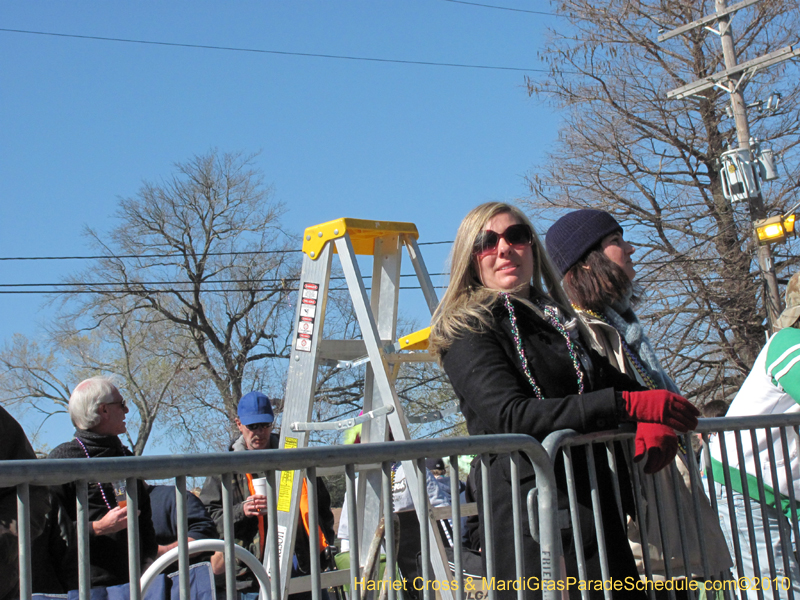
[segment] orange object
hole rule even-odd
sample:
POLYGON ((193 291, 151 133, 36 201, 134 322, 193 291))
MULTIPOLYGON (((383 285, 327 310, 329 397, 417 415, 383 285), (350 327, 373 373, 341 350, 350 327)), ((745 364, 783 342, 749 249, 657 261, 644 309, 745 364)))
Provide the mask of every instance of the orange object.
MULTIPOLYGON (((309 515, 307 482, 304 478, 303 482, 300 503, 300 512, 302 521, 310 539, 310 534, 309 515)), ((319 525, 317 529, 320 550, 327 548, 328 544, 319 525)))
MULTIPOLYGON (((258 518, 259 536, 259 545, 260 557, 264 557, 264 552, 266 540, 266 526, 263 515, 260 514, 256 517, 258 518)), ((246 476, 248 484, 248 488, 251 496, 256 495, 252 476, 249 472, 246 476)))

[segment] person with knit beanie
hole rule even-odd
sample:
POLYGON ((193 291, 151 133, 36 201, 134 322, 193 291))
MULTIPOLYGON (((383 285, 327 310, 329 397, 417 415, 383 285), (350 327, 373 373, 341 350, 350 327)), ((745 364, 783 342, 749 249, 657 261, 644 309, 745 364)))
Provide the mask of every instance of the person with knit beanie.
MULTIPOLYGON (((651 343, 634 311, 637 299, 634 281, 636 273, 632 257, 636 249, 624 238, 623 229, 615 218, 605 210, 581 209, 566 214, 552 225, 546 235, 546 250, 563 278, 562 284, 573 306, 586 323, 594 342, 615 368, 649 389, 666 389, 679 394, 678 387, 661 365, 651 343)), ((664 562, 669 559, 672 576, 702 577, 704 573, 701 557, 698 535, 705 536, 707 546, 725 549, 724 539, 716 516, 700 486, 691 491, 679 476, 681 508, 689 523, 695 523, 693 494, 699 495, 702 530, 688 528, 689 568, 684 567, 679 531, 676 525, 667 530, 670 556, 664 556, 658 524, 653 477, 643 477, 643 491, 648 509, 644 518, 629 522, 629 538, 640 571, 644 572, 640 528, 646 526, 653 574, 664 578, 664 562)), ((670 467, 673 463, 689 479, 686 461, 691 459, 691 453, 679 452, 678 438, 672 428, 659 424, 639 424, 635 442, 635 456, 643 459, 644 473, 658 477, 662 492, 662 504, 667 515, 666 522, 676 524, 678 520, 670 467)), ((712 571, 716 577, 732 565, 729 554, 723 550, 712 559, 712 571)))
MULTIPOLYGON (((530 219, 515 206, 491 201, 469 211, 459 227, 450 254, 450 283, 432 318, 428 352, 437 359, 451 382, 470 435, 526 434, 542 442, 549 434, 567 429, 583 434, 616 429, 620 423, 665 424, 685 432, 695 429, 698 410, 684 398, 669 391, 648 389, 623 375, 592 349, 588 332, 577 317, 561 286, 561 277, 548 257, 530 219)), ((633 514, 632 488, 614 484, 628 479, 628 462, 621 451, 611 466, 604 444, 590 444, 571 448, 569 461, 555 458, 556 504, 562 511, 571 505, 573 518, 561 531, 565 576, 614 585, 614 598, 645 599, 644 590, 619 590, 615 582, 639 577, 621 514, 633 514)), ((507 453, 490 454, 475 470, 479 525, 478 537, 483 557, 502 587, 493 588, 497 600, 540 599, 542 591, 518 585, 562 562, 543 550, 534 528, 521 527, 514 519, 515 503, 541 483, 530 460, 520 460, 517 475, 509 475, 510 457, 507 453), (519 489, 511 483, 518 476, 519 489)), ((602 598, 606 593, 599 586, 591 590, 569 589, 570 597, 602 598)))

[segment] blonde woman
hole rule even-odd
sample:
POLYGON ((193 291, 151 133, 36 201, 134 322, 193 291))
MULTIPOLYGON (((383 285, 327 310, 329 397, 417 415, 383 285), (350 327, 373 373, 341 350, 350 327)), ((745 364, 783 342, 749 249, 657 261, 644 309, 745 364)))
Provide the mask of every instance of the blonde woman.
MULTIPOLYGON (((541 441, 552 431, 567 429, 588 432, 610 429, 625 421, 665 424, 684 432, 696 427, 698 411, 679 395, 663 390, 648 390, 620 374, 602 357, 591 349, 559 284, 559 279, 528 219, 517 209, 504 203, 486 203, 472 210, 461 223, 451 252, 451 283, 433 318, 431 346, 451 380, 471 435, 525 432, 541 441)), ((619 515, 603 446, 596 448, 603 523, 609 555, 609 575, 614 579, 639 578, 619 515)), ((511 529, 511 492, 507 457, 495 456, 490 469, 494 530, 495 573, 498 580, 516 580, 513 545, 508 542, 511 529)), ((575 481, 588 578, 602 579, 591 507, 586 451, 577 448, 573 453, 575 481)), ((539 547, 523 524, 526 576, 540 576, 539 547)), ((572 529, 566 530, 563 539, 568 575, 578 577, 572 529)), ((521 472, 523 497, 535 486, 533 467, 524 461, 521 472)), ((557 464, 561 509, 567 509, 565 473, 560 460, 557 464)), ((615 597, 644 598, 643 592, 615 591, 615 597)), ((499 592, 501 597, 515 597, 516 591, 499 592)), ((488 544, 480 527, 482 549, 488 544)), ((578 589, 572 588, 569 595, 579 597, 578 589)), ((528 597, 539 597, 537 592, 527 591, 528 597)))

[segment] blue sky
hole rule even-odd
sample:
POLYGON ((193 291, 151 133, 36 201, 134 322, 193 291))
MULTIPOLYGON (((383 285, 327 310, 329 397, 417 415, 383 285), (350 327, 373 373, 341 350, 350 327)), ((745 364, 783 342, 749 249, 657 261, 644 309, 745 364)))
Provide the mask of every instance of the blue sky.
MULTIPOLYGON (((173 163, 210 150, 261 152, 256 162, 287 209, 284 227, 299 234, 307 226, 344 216, 416 222, 423 241, 452 240, 460 219, 471 207, 488 200, 511 201, 526 194, 524 175, 540 161, 557 132, 559 116, 526 94, 524 71, 434 66, 144 44, 0 31, 0 52, 4 58, 0 79, 0 138, 4 152, 0 167, 0 257, 87 255, 90 251, 81 233, 86 224, 101 231, 111 229, 117 198, 134 195, 142 182, 170 175, 173 163)), ((563 25, 557 17, 437 0, 323 2, 299 0, 290 2, 8 2, 0 4, 0 28, 82 36, 398 60, 532 69, 542 68, 536 53, 546 41, 546 27, 563 25)), ((50 314, 41 295, 0 294, 0 340, 17 332, 35 336, 50 314)), ((50 283, 83 266, 82 261, 0 261, 0 283, 50 283)), ((495 5, 527 11, 551 11, 548 1, 503 0, 495 5)), ((444 271, 446 247, 424 248, 430 272, 444 271)), ((421 317, 422 300, 404 296, 406 313, 421 317)))

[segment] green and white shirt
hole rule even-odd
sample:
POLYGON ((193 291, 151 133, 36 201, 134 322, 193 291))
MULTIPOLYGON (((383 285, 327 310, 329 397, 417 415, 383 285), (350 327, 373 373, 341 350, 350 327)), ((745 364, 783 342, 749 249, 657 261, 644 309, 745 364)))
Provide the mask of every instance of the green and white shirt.
MULTIPOLYGON (((800 409, 800 329, 786 328, 773 335, 759 354, 752 369, 728 410, 727 416, 743 416, 798 413, 800 409)), ((757 448, 753 448, 749 431, 743 431, 741 436, 750 497, 758 499, 758 488, 756 476, 756 464, 760 465, 765 488, 765 500, 772 505, 776 504, 773 478, 766 431, 760 428, 757 432, 757 448)), ((795 497, 800 504, 800 462, 798 458, 798 438, 792 427, 787 429, 789 464, 789 474, 786 468, 780 428, 773 428, 771 432, 773 443, 777 481, 780 496, 777 500, 782 506, 784 513, 788 508, 788 481, 793 484, 795 497)), ((734 431, 725 434, 725 442, 733 490, 743 491, 734 431)), ((724 474, 721 461, 721 444, 718 435, 710 444, 714 481, 724 484, 724 474)))

